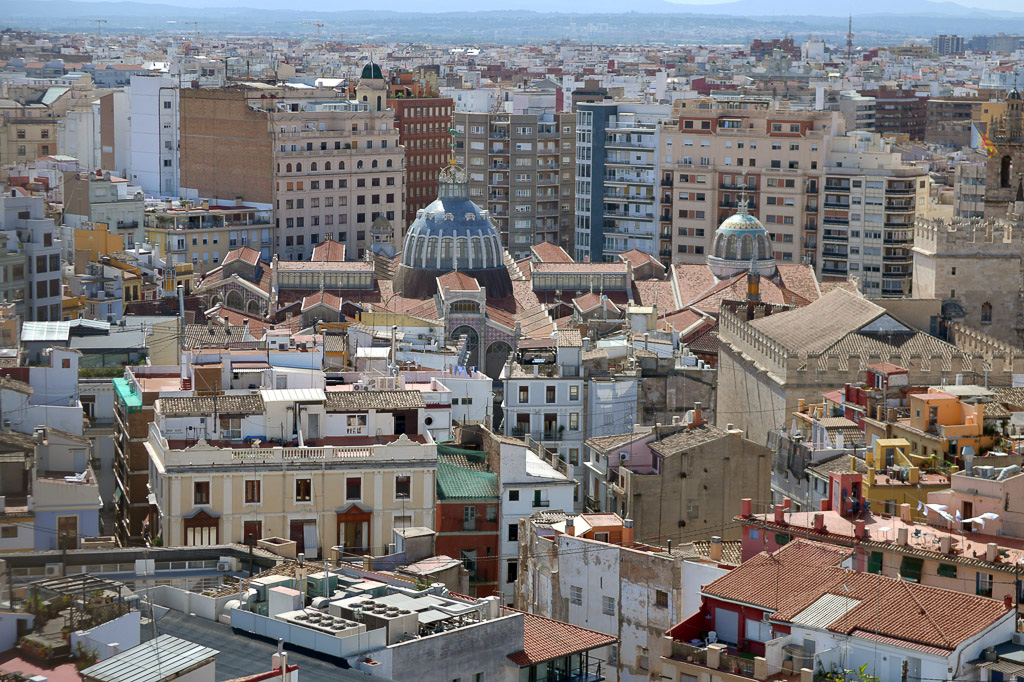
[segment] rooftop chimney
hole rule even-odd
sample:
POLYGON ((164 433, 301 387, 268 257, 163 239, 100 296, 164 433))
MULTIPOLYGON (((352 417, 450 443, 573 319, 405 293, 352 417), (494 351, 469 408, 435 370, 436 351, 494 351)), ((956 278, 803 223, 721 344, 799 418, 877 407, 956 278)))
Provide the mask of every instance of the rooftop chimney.
POLYGON ((909 524, 913 523, 913 519, 910 504, 906 503, 900 504, 899 513, 900 519, 905 523, 909 524))
POLYGON ((814 530, 819 532, 823 532, 825 528, 824 519, 824 514, 819 512, 813 515, 813 526, 814 530))
POLYGON ((824 512, 825 511, 831 511, 831 501, 829 498, 825 498, 820 501, 820 510, 824 512))
POLYGON ((994 542, 987 543, 986 558, 987 562, 994 562, 997 560, 999 549, 998 544, 994 542))
POLYGON ((741 501, 741 517, 748 518, 752 516, 752 498, 743 498, 741 501))
POLYGON ((704 424, 702 410, 702 402, 694 402, 693 418, 690 425, 692 428, 696 428, 700 427, 704 424))
POLYGON ((774 506, 774 520, 776 524, 785 524, 785 507, 779 503, 774 506))
POLYGON ((863 520, 855 520, 855 530, 854 534, 856 540, 862 540, 866 539, 867 532, 866 529, 866 522, 863 520))
POLYGON ((710 544, 709 557, 711 561, 718 562, 722 560, 722 538, 719 536, 712 536, 710 544))
POLYGON ((947 535, 940 537, 940 552, 943 554, 949 554, 951 550, 951 536, 947 535))
POLYGON ((634 523, 632 519, 628 518, 623 520, 623 532, 622 543, 632 543, 634 540, 634 523))
POLYGON ((909 529, 904 526, 897 529, 897 545, 904 546, 908 545, 908 535, 909 529))

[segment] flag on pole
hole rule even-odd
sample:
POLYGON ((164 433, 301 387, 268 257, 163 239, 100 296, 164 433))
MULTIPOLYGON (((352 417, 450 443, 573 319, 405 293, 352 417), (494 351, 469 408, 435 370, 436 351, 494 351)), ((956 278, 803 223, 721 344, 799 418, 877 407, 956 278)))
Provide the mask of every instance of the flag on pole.
POLYGON ((978 129, 976 123, 971 123, 971 148, 982 150, 987 154, 989 158, 993 157, 997 152, 997 148, 986 135, 978 129))

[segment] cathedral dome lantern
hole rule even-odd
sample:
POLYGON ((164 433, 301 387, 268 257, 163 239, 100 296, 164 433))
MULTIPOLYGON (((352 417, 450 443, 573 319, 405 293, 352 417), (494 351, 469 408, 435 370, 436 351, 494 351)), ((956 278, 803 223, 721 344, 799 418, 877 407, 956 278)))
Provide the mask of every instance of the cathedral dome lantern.
POLYGON ((769 236, 763 224, 747 211, 747 201, 745 197, 740 200, 737 212, 722 222, 716 231, 711 252, 706 261, 717 279, 726 279, 745 272, 753 271, 762 276, 773 277, 777 271, 775 259, 769 236))

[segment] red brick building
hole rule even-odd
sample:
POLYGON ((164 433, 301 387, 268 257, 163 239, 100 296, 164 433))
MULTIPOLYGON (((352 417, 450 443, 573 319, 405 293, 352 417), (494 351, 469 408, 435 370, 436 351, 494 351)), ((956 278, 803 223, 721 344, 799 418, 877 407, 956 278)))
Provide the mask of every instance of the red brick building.
POLYGON ((438 172, 448 163, 451 121, 454 105, 452 98, 429 97, 408 99, 400 98, 391 99, 388 104, 395 110, 395 121, 399 134, 399 142, 406 148, 406 223, 411 224, 420 208, 424 208, 436 198, 438 172))
POLYGON ((487 466, 485 453, 439 445, 438 450, 437 481, 437 502, 435 552, 462 560, 470 575, 470 595, 480 597, 498 594, 499 558, 499 520, 498 506, 500 502, 498 478, 487 466))

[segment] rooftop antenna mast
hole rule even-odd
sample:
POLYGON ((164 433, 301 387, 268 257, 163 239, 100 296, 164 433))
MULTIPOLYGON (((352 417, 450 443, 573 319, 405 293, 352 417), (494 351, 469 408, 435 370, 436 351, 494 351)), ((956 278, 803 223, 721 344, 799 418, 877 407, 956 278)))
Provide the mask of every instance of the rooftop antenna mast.
POLYGON ((97 35, 102 37, 102 24, 108 23, 108 20, 104 19, 95 19, 94 22, 97 23, 97 35))

